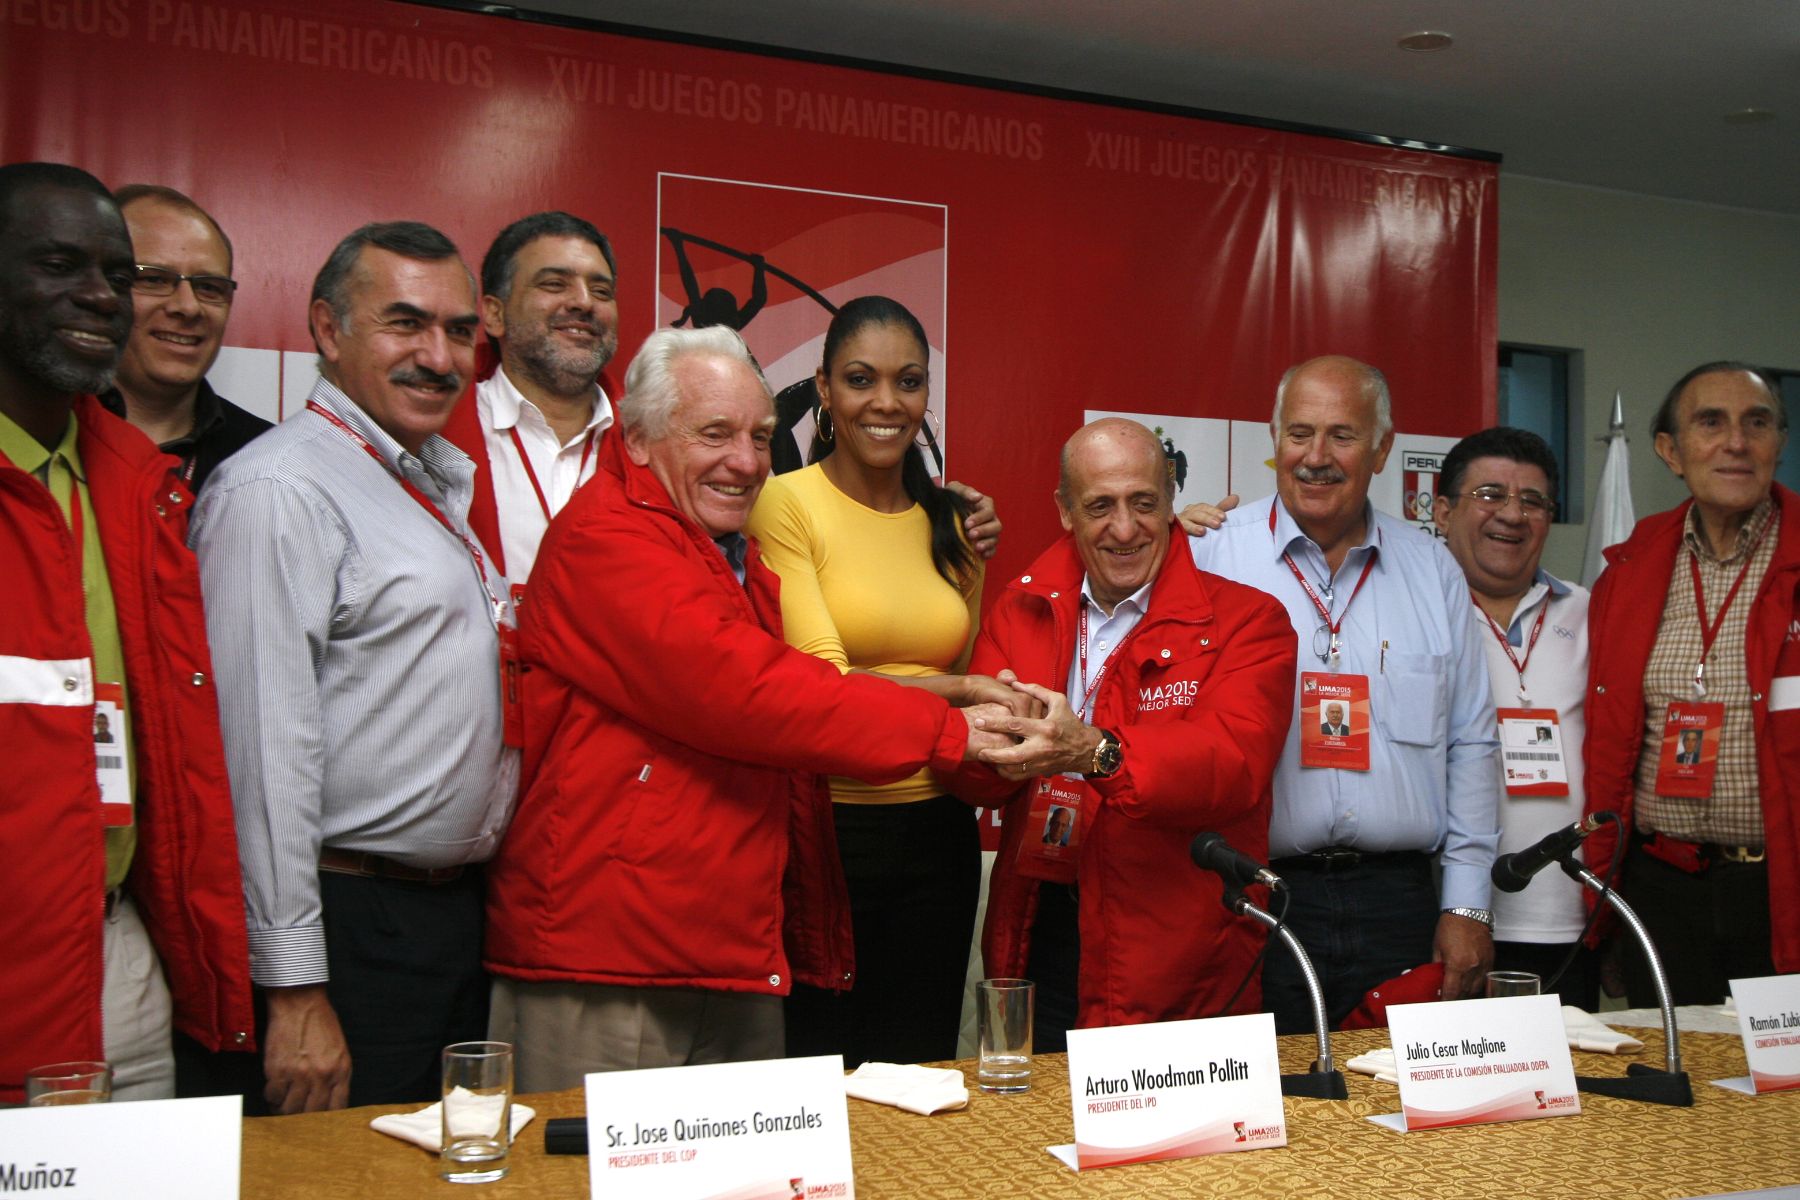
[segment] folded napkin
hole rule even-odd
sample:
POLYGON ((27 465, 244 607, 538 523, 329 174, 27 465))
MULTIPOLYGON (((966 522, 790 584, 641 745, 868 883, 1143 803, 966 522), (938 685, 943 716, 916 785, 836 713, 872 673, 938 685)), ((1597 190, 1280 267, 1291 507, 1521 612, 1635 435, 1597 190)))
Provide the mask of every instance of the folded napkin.
POLYGON ((964 1076, 956 1069, 874 1062, 865 1062, 845 1079, 847 1094, 852 1097, 895 1107, 921 1115, 966 1108, 969 1096, 964 1076))
MULTIPOLYGON (((438 1102, 412 1113, 381 1115, 370 1122, 372 1129, 412 1143, 432 1153, 438 1153, 442 1148, 442 1103, 438 1102)), ((535 1109, 515 1102, 511 1107, 511 1138, 515 1140, 519 1132, 535 1117, 535 1109)))
POLYGON ((1619 1053, 1643 1049, 1643 1043, 1632 1036, 1618 1032, 1602 1022, 1599 1018, 1576 1007, 1564 1005, 1562 1011, 1568 1043, 1571 1048, 1592 1052, 1619 1053))
POLYGON ((1380 1082, 1397 1083, 1397 1064, 1394 1051, 1391 1047, 1382 1047, 1349 1059, 1344 1065, 1351 1071, 1372 1076, 1380 1082))

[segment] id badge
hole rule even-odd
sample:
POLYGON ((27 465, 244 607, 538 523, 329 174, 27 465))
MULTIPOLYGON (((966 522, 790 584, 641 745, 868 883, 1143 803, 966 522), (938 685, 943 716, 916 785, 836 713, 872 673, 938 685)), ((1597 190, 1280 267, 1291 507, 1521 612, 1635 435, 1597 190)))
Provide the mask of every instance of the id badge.
POLYGON ((1363 771, 1370 770, 1370 726, 1371 714, 1369 678, 1365 675, 1302 672, 1299 711, 1301 764, 1305 768, 1332 768, 1363 771))
POLYGON ((1724 716, 1723 702, 1672 702, 1667 708, 1655 784, 1656 795, 1673 798, 1706 799, 1712 795, 1717 767, 1718 748, 1724 716))
POLYGON ((517 631, 513 626, 503 623, 497 627, 500 653, 500 678, 503 706, 503 742, 507 747, 522 748, 524 744, 524 722, 522 700, 522 672, 517 631))
POLYGON ((1513 796, 1563 797, 1569 795, 1569 785, 1557 711, 1553 709, 1499 708, 1497 712, 1506 794, 1513 796))
POLYGON ((133 822, 129 772, 127 766, 129 728, 125 708, 123 687, 116 683, 96 683, 93 734, 97 779, 101 802, 103 824, 109 828, 129 827, 133 822))
POLYGON ((1019 843, 1016 865, 1019 875, 1050 882, 1069 884, 1076 882, 1076 867, 1084 811, 1091 812, 1092 791, 1085 780, 1059 775, 1035 779, 1023 834, 1019 843))

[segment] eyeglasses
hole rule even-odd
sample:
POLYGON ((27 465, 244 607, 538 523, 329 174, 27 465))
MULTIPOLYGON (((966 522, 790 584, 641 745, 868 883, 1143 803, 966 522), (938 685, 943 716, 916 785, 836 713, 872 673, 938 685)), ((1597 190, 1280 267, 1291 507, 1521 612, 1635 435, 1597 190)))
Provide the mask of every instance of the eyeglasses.
POLYGON ((229 304, 238 285, 236 281, 228 277, 208 274, 182 274, 161 267, 137 264, 132 286, 134 291, 145 296, 161 298, 172 295, 182 281, 189 283, 196 299, 202 303, 213 305, 229 304))
POLYGON ((1548 520, 1555 511, 1556 503, 1552 498, 1534 490, 1510 492, 1497 485, 1486 485, 1464 493, 1447 494, 1450 498, 1467 497, 1485 512, 1496 512, 1504 508, 1509 500, 1516 498, 1527 518, 1538 520, 1548 520))

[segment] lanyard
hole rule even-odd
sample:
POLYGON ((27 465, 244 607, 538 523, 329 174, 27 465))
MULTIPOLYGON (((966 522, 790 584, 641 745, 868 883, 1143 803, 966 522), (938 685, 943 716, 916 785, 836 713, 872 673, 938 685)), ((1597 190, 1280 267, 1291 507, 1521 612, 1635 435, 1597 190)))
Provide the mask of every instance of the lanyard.
POLYGON ((1082 689, 1082 697, 1076 714, 1085 722, 1091 715, 1093 701, 1113 657, 1117 654, 1125 639, 1120 639, 1101 662, 1091 683, 1088 678, 1088 654, 1089 602, 1082 596, 1078 624, 1078 653, 1079 685, 1082 689))
POLYGON ((475 566, 481 586, 489 601, 496 627, 504 625, 505 603, 495 595, 488 582, 484 556, 479 546, 455 527, 430 498, 390 465, 365 438, 336 415, 313 400, 308 399, 307 408, 325 419, 357 444, 389 474, 404 490, 442 526, 462 543, 475 566))
POLYGON ((1545 623, 1550 600, 1548 593, 1526 643, 1525 654, 1522 659, 1515 654, 1504 630, 1476 603, 1475 607, 1481 614, 1518 674, 1518 696, 1522 705, 1529 707, 1524 675, 1531 656, 1545 623))
POLYGON ((1706 691, 1703 680, 1705 663, 1727 613, 1746 577, 1760 546, 1760 537, 1746 552, 1745 561, 1712 623, 1708 624, 1702 581, 1696 553, 1690 548, 1690 566, 1698 619, 1701 628, 1702 642, 1701 656, 1694 670, 1693 687, 1696 698, 1705 697, 1706 691))
MULTIPOLYGON (((1327 658, 1334 671, 1340 658, 1340 631, 1350 608, 1370 574, 1375 563, 1375 554, 1371 553, 1342 611, 1334 623, 1329 609, 1288 552, 1283 550, 1282 558, 1320 615, 1330 636, 1327 658)), ((1272 505, 1270 512, 1269 527, 1273 538, 1276 522, 1275 510, 1272 505)))
MULTIPOLYGON (((544 492, 532 466, 528 455, 515 425, 509 432, 523 468, 535 494, 546 521, 550 521, 553 515, 544 492)), ((595 431, 590 430, 584 439, 583 450, 577 472, 575 490, 579 490, 595 440, 595 431)))

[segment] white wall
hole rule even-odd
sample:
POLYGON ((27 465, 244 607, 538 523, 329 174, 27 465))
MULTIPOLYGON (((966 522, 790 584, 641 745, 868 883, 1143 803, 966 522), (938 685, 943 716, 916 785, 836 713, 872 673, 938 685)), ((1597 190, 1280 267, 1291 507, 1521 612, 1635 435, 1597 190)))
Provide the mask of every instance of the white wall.
MULTIPOLYGON (((1674 506, 1688 494, 1652 453, 1648 424, 1667 387, 1689 368, 1704 361, 1729 358, 1800 371, 1800 218, 1552 182, 1502 173, 1500 182, 1499 340, 1582 350, 1577 387, 1584 413, 1585 483, 1590 506, 1614 391, 1622 391, 1632 457, 1632 491, 1639 517, 1674 506)), ((1564 578, 1579 578, 1586 527, 1558 525, 1553 530, 1543 565, 1564 578)), ((1789 454, 1800 453, 1800 443, 1790 443, 1789 454)))

